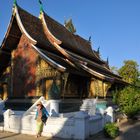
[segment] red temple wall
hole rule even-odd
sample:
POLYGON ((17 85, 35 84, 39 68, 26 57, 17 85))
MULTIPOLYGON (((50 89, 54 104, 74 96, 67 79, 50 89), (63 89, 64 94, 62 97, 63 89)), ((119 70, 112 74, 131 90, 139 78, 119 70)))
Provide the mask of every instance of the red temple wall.
POLYGON ((32 47, 27 38, 23 35, 20 40, 16 50, 15 49, 12 55, 13 71, 12 78, 13 76, 13 95, 17 97, 30 96, 35 96, 35 91, 36 87, 35 83, 36 65, 36 61, 38 57, 38 55, 32 47))

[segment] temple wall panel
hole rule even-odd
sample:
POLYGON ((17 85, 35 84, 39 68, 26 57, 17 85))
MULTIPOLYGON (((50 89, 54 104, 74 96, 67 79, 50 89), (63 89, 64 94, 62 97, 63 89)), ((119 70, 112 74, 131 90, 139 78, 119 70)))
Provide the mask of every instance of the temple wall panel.
POLYGON ((107 82, 106 82, 103 84, 104 88, 104 97, 106 97, 109 89, 111 87, 111 83, 107 82))
POLYGON ((27 39, 24 35, 21 38, 19 43, 17 47, 12 53, 12 66, 13 72, 12 70, 13 88, 13 96, 19 97, 28 96, 35 96, 35 91, 36 87, 35 83, 36 65, 36 60, 38 56, 38 55, 32 48, 29 41, 27 39))
POLYGON ((60 72, 57 70, 53 68, 45 61, 40 57, 39 56, 37 61, 36 78, 37 89, 36 91, 37 95, 42 95, 47 99, 59 99, 61 94, 62 88, 61 90, 62 84, 61 86, 62 81, 61 76, 62 76, 60 72))
POLYGON ((71 74, 69 74, 66 82, 64 97, 77 97, 79 98, 88 97, 88 87, 89 79, 88 77, 84 77, 79 75, 71 74))
POLYGON ((13 83, 13 96, 19 97, 26 96, 42 96, 42 95, 47 99, 51 99, 58 98, 60 97, 61 87, 61 73, 55 69, 53 68, 43 59, 41 57, 32 47, 30 43, 27 38, 23 35, 22 36, 18 45, 17 49, 15 49, 12 53, 12 66, 13 71, 12 75, 13 83))
POLYGON ((108 90, 111 86, 111 83, 103 81, 96 79, 92 79, 90 84, 89 97, 96 97, 97 96, 102 97, 106 97, 108 90))

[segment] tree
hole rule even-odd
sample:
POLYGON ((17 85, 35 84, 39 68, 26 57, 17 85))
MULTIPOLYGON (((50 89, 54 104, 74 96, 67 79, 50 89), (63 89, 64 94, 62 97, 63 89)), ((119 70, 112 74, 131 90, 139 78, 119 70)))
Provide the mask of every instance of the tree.
POLYGON ((139 73, 138 66, 139 66, 136 61, 130 60, 126 60, 128 61, 124 61, 124 66, 121 67, 118 71, 119 74, 123 79, 125 81, 132 84, 136 84, 139 80, 139 73))
POLYGON ((114 66, 110 67, 111 70, 114 74, 119 75, 118 72, 118 68, 114 66))
POLYGON ((138 81, 137 80, 136 85, 140 87, 140 72, 139 70, 139 74, 138 81))

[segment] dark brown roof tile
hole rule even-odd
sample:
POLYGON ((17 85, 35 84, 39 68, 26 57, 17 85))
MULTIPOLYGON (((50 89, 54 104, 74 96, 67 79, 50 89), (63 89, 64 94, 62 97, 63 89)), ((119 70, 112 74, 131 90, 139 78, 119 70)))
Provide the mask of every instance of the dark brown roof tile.
POLYGON ((96 56, 92 50, 90 43, 90 42, 84 39, 78 35, 73 34, 70 32, 62 25, 50 17, 45 13, 44 12, 45 19, 48 27, 52 34, 61 41, 62 41, 62 47, 70 51, 83 55, 83 56, 93 60, 96 61, 98 61, 100 63, 105 63, 103 62, 96 56))

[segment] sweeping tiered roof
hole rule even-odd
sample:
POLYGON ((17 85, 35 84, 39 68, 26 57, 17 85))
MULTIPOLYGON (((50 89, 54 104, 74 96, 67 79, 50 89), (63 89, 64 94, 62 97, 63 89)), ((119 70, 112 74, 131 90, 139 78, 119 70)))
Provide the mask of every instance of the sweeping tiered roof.
POLYGON ((78 73, 86 75, 90 77, 95 77, 104 80, 113 82, 117 81, 118 82, 123 82, 120 77, 112 73, 106 63, 106 62, 101 60, 97 55, 95 51, 93 51, 90 42, 77 35, 73 34, 70 32, 62 25, 50 17, 43 11, 41 11, 40 16, 40 18, 34 16, 21 8, 17 5, 14 5, 11 20, 0 50, 0 73, 1 71, 1 74, 5 67, 9 64, 11 56, 11 51, 15 49, 16 48, 20 38, 23 33, 30 41, 34 49, 50 64, 54 67, 63 72, 71 70, 72 71, 77 71, 78 73))

